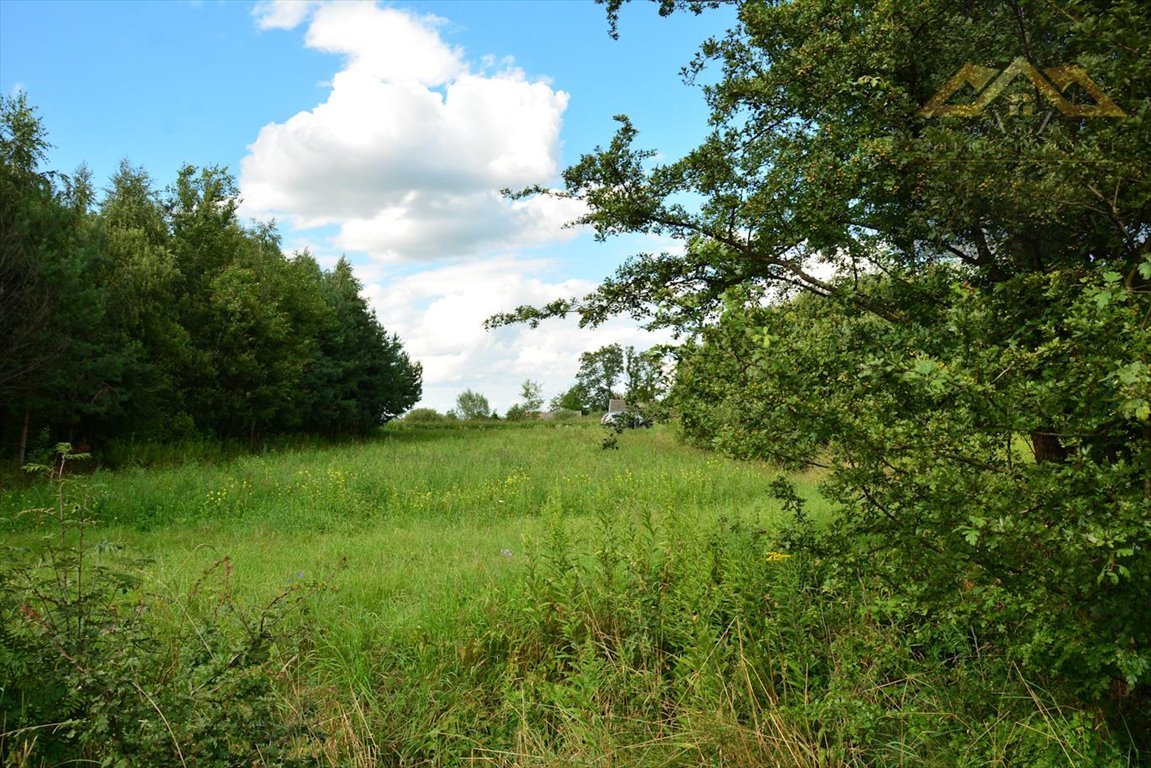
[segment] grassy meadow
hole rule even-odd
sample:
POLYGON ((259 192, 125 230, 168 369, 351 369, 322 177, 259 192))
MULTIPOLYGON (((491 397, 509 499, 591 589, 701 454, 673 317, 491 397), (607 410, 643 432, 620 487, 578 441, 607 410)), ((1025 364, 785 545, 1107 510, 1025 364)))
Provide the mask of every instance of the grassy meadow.
MULTIPOLYGON (((369 442, 167 466, 73 473, 63 482, 64 516, 29 509, 61 509, 52 484, 19 484, 0 493, 0 540, 10 552, 3 587, 9 681, 0 695, 0 746, 9 766, 57 765, 72 759, 107 760, 102 764, 402 766, 430 765, 776 766, 1018 764, 1123 764, 1090 729, 1086 715, 1060 707, 1038 686, 984 665, 977 646, 944 628, 863 609, 856 586, 829 579, 820 560, 788 553, 789 517, 768 489, 780 472, 764 465, 736 462, 680 445, 667 427, 623 433, 615 450, 603 449, 604 431, 590 421, 553 424, 393 425, 369 442), (89 697, 61 693, 64 683, 89 697)), ((790 479, 816 522, 835 519, 812 474, 790 479)))
MULTIPOLYGON (((730 461, 677 444, 667 430, 642 430, 624 435, 620 450, 602 450, 603 431, 588 422, 551 427, 512 425, 443 428, 394 426, 379 440, 324 449, 246 456, 226 461, 74 475, 71 491, 83 495, 93 525, 87 535, 116 549, 128 548, 153 560, 147 574, 159 587, 186 589, 217 559, 230 558, 234 589, 248 600, 267 600, 294 580, 318 580, 339 591, 351 609, 390 626, 441 614, 439 601, 465 601, 516 578, 516 564, 551 530, 561 524, 577 538, 586 538, 602 514, 674 518, 700 526, 727 517, 760 527, 773 525, 780 509, 764 488, 779 473, 763 466, 730 461)), ((57 531, 52 520, 19 511, 52 505, 53 490, 45 484, 8 491, 0 500, 7 539, 29 545, 57 531)), ((814 481, 802 484, 811 499, 818 499, 814 481)))

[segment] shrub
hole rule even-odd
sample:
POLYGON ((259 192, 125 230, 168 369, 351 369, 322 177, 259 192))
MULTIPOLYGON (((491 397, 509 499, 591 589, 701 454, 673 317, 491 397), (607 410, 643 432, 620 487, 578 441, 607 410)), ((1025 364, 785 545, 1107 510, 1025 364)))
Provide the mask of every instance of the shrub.
POLYGON ((1032 680, 1041 679, 1087 703, 1101 703, 1114 724, 1135 723, 1134 733, 1151 733, 1151 628, 1144 607, 1151 592, 1151 501, 1146 468, 1151 465, 1151 338, 1146 319, 1151 311, 1151 259, 1124 278, 1120 272, 1053 271, 1005 279, 991 292, 976 291, 943 266, 912 281, 876 280, 871 291, 915 312, 916 322, 888 323, 848 303, 802 299, 766 308, 735 302, 699 346, 687 348, 677 372, 676 401, 688 439, 739 457, 830 466, 826 494, 843 505, 842 523, 824 544, 838 562, 882 581, 925 616, 963 624, 1032 680))
POLYGON ((418 423, 446 421, 448 417, 440 413, 432 408, 422 407, 416 408, 408 412, 403 418, 404 421, 418 423))
POLYGON ((493 417, 493 412, 485 395, 467 389, 457 397, 457 403, 455 411, 458 417, 463 420, 474 420, 487 419, 493 417))
POLYGON ((510 407, 506 413, 505 418, 509 421, 524 421, 535 418, 535 412, 527 409, 523 404, 517 404, 510 407))

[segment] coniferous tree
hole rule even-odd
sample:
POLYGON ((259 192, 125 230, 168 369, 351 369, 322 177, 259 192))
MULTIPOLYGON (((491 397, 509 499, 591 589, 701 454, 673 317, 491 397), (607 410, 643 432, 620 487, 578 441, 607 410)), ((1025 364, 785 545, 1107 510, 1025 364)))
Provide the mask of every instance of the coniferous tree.
POLYGON ((8 442, 16 442, 19 461, 25 460, 29 435, 51 425, 71 438, 83 419, 111 411, 124 393, 118 384, 133 351, 113 344, 104 321, 107 303, 100 238, 91 210, 92 185, 84 168, 71 178, 38 169, 48 145, 42 125, 23 95, 0 102, 0 237, 4 254, 0 258, 0 287, 4 292, 0 334, 12 341, 5 350, 0 381, 4 424, 8 442))
MULTIPOLYGON (((325 309, 324 319, 319 326, 317 338, 319 355, 304 376, 305 423, 310 430, 332 433, 346 431, 365 432, 401 414, 419 400, 422 392, 422 372, 420 366, 410 361, 397 338, 386 333, 361 295, 361 287, 347 259, 341 258, 332 272, 319 274, 320 287, 325 309)), ((297 256, 301 269, 318 270, 310 255, 297 256)))

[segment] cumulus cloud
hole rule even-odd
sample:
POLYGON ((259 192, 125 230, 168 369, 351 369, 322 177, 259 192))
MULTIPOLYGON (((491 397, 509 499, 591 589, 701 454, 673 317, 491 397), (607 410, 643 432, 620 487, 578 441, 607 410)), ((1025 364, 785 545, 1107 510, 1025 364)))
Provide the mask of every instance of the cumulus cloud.
POLYGON ((305 28, 304 42, 310 48, 342 56, 342 63, 321 103, 260 130, 240 168, 244 214, 286 223, 293 243, 307 247, 325 264, 347 251, 383 326, 400 337, 407 352, 424 366, 424 405, 447 411, 466 387, 483 393, 501 413, 517 401, 523 379, 540 381, 549 399, 572 385, 581 353, 613 342, 645 348, 666 339, 645 333, 626 321, 614 321, 596 330, 579 329, 575 320, 545 322, 536 329, 512 327, 486 331, 485 318, 521 304, 543 304, 560 297, 584 295, 594 287, 589 281, 559 277, 557 265, 543 258, 523 258, 522 250, 565 240, 577 233, 562 226, 585 212, 579 203, 552 197, 508 201, 498 190, 553 182, 560 171, 560 130, 569 95, 542 79, 530 78, 509 59, 482 52, 472 59, 442 39, 443 19, 365 2, 261 2, 252 13, 261 29, 305 28))
MULTIPOLYGON (((559 240, 568 236, 561 225, 579 215, 579 206, 569 201, 506 201, 497 190, 549 182, 559 171, 560 127, 569 96, 505 62, 496 71, 472 71, 461 49, 446 44, 440 36, 441 19, 368 3, 278 3, 260 4, 253 12, 260 27, 291 28, 307 22, 306 46, 344 56, 343 68, 335 75, 325 101, 286 120, 263 127, 241 165, 241 186, 247 215, 284 219, 297 229, 336 225, 335 246, 391 262, 459 257, 559 240)), ((482 66, 495 65, 489 56, 482 66)))
POLYGON ((456 396, 467 387, 482 393, 501 413, 517 401, 521 383, 526 379, 542 382, 546 398, 560 394, 573 384, 580 354, 614 342, 642 349, 670 340, 669 335, 648 333, 621 319, 592 330, 579 328, 575 319, 545 321, 537 329, 515 326, 484 331, 483 320, 495 313, 522 304, 542 304, 562 296, 581 296, 595 286, 586 280, 548 278, 551 265, 547 260, 518 258, 509 256, 441 267, 385 282, 368 283, 364 290, 384 326, 401 337, 407 351, 424 365, 424 405, 444 411, 454 406, 456 396))

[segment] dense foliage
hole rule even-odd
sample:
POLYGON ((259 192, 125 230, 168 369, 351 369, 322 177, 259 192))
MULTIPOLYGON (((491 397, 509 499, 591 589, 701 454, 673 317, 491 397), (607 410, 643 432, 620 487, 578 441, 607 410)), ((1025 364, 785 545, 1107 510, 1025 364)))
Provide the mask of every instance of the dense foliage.
MULTIPOLYGON (((860 583, 881 583, 890 608, 909 629, 949 621, 1034 675, 1122 717, 1146 713, 1151 677, 1151 483, 1151 330, 1148 326, 1151 285, 1151 48, 1151 10, 1141 1, 894 3, 885 0, 744 1, 728 35, 705 42, 688 78, 719 67, 705 91, 714 129, 702 145, 679 161, 657 165, 655 151, 636 148, 637 129, 625 116, 612 143, 567 169, 565 194, 586 201, 590 212, 581 219, 602 237, 631 232, 677 238, 682 252, 636 255, 591 295, 498 316, 494 322, 528 321, 576 311, 587 324, 626 312, 697 336, 682 352, 676 397, 688 438, 742 456, 830 466, 828 490, 845 508, 831 539, 801 538, 817 551, 828 551, 860 583), (1121 110, 1098 116, 1099 93, 1121 110), (974 104, 947 116, 940 107, 974 104)), ((667 1, 661 13, 709 5, 667 1)))
POLYGON ((84 443, 128 436, 165 441, 203 433, 255 440, 265 434, 302 431, 330 433, 364 432, 402 413, 421 396, 421 370, 375 319, 346 260, 325 272, 307 252, 286 258, 273 225, 243 226, 237 218, 238 192, 232 178, 220 168, 182 168, 174 185, 161 194, 145 172, 123 163, 99 203, 85 171, 71 177, 39 170, 47 145, 43 126, 22 95, 0 103, 0 365, 0 446, 7 456, 24 455, 29 438, 49 446, 58 438, 84 443))
POLYGON ((1145 619, 1151 585, 1147 485, 1151 446, 1143 436, 1138 414, 1146 401, 1136 378, 1151 355, 1151 336, 1142 326, 1151 310, 1151 293, 1124 288, 1112 273, 1093 285, 1056 273, 1037 278, 1052 307, 1040 321, 1052 330, 1039 351, 1013 338, 993 342, 1006 311, 1000 299, 941 279, 922 323, 894 326, 854 306, 802 298, 777 307, 734 307, 681 354, 675 397, 687 439, 738 456, 767 458, 790 465, 825 464, 835 469, 827 489, 843 504, 846 524, 835 549, 859 557, 866 572, 880 576, 916 604, 917 621, 956 620, 1016 655, 1031 669, 1052 672, 1089 700, 1113 697, 1124 707, 1145 697, 1151 628, 1145 619), (1048 416, 1054 402, 1063 460, 1039 461, 1028 429, 1048 416))

